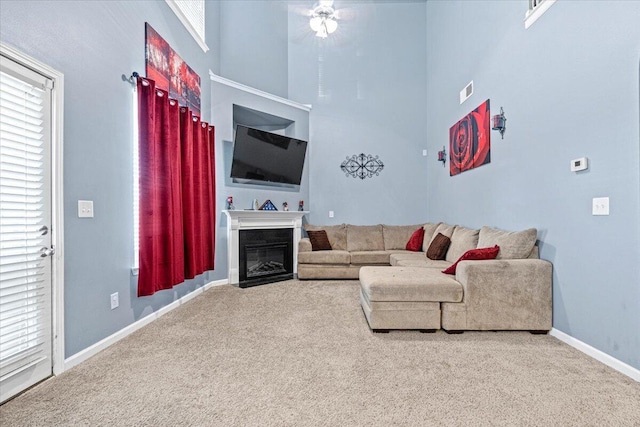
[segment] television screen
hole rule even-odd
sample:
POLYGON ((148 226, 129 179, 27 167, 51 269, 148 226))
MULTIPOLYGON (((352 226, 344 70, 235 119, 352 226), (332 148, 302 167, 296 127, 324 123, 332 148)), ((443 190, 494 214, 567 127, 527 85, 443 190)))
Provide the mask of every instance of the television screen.
POLYGON ((252 128, 242 125, 237 125, 235 137, 231 173, 231 178, 300 185, 306 152, 307 142, 305 141, 252 128))

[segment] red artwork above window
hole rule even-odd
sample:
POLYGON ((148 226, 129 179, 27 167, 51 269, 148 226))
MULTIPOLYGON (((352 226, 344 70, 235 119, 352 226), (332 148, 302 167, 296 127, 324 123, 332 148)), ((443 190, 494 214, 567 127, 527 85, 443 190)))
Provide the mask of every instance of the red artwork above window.
POLYGON ((201 101, 200 76, 192 69, 182 59, 171 47, 149 24, 145 22, 146 46, 146 76, 156 82, 156 87, 168 92, 169 96, 177 100, 181 106, 186 106, 196 115, 200 116, 201 101))

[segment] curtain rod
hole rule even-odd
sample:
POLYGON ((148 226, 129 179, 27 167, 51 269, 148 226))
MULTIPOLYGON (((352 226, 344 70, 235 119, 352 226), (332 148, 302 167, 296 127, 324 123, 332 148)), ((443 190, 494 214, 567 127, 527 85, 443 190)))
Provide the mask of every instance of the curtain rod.
POLYGON ((133 85, 137 84, 136 83, 136 79, 141 76, 139 74, 139 73, 135 71, 133 71, 131 75, 127 78, 125 74, 121 74, 123 75, 121 76, 123 81, 126 81, 133 85))

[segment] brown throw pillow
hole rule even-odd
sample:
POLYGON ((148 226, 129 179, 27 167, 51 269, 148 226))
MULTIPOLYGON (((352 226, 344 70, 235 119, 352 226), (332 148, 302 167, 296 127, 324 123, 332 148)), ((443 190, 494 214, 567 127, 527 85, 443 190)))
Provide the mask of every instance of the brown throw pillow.
POLYGON ((317 231, 307 231, 312 247, 312 251, 332 250, 332 248, 325 230, 319 230, 317 231))
POLYGON ((446 256, 447 251, 451 243, 450 237, 447 237, 440 233, 438 233, 430 245, 427 251, 427 257, 432 260, 444 260, 446 256))

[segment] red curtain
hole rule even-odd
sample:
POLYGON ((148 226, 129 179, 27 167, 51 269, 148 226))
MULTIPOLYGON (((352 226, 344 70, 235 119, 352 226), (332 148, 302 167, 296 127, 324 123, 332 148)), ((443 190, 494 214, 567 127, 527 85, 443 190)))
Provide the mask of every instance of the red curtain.
POLYGON ((215 201, 213 197, 213 190, 215 186, 215 179, 213 159, 214 147, 214 128, 191 114, 188 108, 181 107, 181 143, 183 192, 182 197, 185 240, 184 245, 186 278, 192 278, 203 272, 214 268, 215 229, 214 224, 215 201))
POLYGON ((170 288, 206 271, 214 268, 215 229, 215 202, 214 129, 198 119, 194 120, 188 108, 179 106, 176 100, 170 99, 167 92, 156 88, 153 80, 139 78, 137 83, 138 91, 138 101, 140 193, 139 207, 140 215, 140 228, 138 296, 151 295, 157 291, 170 288))

